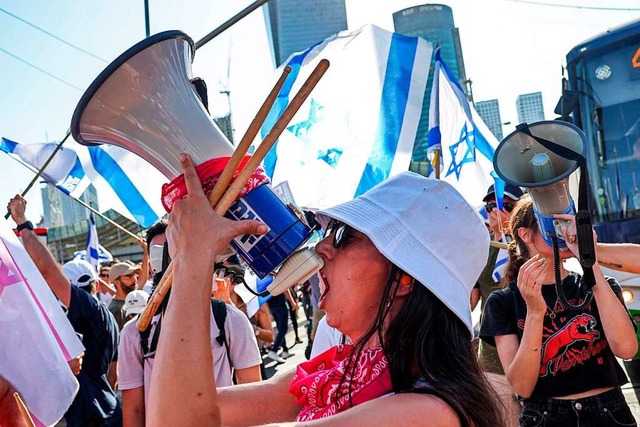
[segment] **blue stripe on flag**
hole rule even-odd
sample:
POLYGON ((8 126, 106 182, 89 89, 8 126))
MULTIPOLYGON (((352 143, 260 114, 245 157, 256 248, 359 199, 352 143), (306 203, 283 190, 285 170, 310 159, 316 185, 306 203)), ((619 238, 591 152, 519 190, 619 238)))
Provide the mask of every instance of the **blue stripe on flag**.
POLYGON ((18 143, 2 137, 2 139, 0 143, 0 150, 1 150, 7 153, 13 153, 18 144, 18 143))
MULTIPOLYGON (((293 86, 298 77, 303 61, 307 56, 315 47, 323 42, 322 41, 312 46, 300 53, 292 56, 286 65, 291 66, 291 71, 287 77, 283 86, 279 93, 275 102, 265 120, 261 130, 261 137, 264 139, 287 106, 289 102, 289 96, 293 86)), ((277 163, 277 149, 278 141, 276 141, 263 160, 263 166, 267 175, 272 179, 277 163)))
POLYGON ((408 100, 412 74, 418 42, 417 38, 394 33, 392 37, 382 91, 382 96, 377 133, 373 147, 354 197, 361 195, 379 183, 388 178, 398 144, 408 100))
POLYGON ((110 155, 99 147, 92 146, 87 148, 90 154, 92 163, 94 168, 110 185, 116 193, 124 205, 134 217, 139 224, 144 227, 150 227, 158 218, 158 216, 149 205, 133 183, 122 169, 114 160, 110 155))

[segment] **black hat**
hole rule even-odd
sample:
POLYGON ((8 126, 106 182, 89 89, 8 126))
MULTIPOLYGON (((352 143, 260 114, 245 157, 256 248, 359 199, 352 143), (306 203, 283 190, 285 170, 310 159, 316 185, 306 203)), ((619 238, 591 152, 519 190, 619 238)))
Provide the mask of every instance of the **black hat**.
MULTIPOLYGON (((520 187, 506 183, 504 191, 504 195, 509 197, 514 200, 518 200, 524 193, 520 187)), ((488 190, 486 195, 483 199, 484 202, 491 198, 495 198, 495 186, 491 185, 488 190)))

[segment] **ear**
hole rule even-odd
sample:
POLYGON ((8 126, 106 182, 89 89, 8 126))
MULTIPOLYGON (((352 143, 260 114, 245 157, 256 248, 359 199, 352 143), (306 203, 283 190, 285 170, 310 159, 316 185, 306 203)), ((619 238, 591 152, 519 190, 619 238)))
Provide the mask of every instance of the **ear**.
POLYGON ((523 242, 527 243, 531 243, 533 239, 532 230, 528 229, 529 228, 519 227, 517 231, 518 235, 523 242))
POLYGON ((400 285, 396 293, 396 296, 405 296, 409 294, 412 290, 415 283, 415 279, 409 275, 404 272, 400 278, 400 285))

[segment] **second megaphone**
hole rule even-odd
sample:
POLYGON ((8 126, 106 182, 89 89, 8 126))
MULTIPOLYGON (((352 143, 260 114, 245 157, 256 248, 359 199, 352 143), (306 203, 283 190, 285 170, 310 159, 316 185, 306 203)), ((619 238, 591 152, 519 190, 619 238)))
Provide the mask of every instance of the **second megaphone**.
POLYGON ((569 123, 560 121, 541 121, 529 125, 525 123, 518 125, 515 131, 506 137, 497 148, 494 157, 494 170, 507 183, 526 188, 531 196, 540 231, 546 243, 553 247, 553 240, 557 239, 558 247, 566 247, 558 222, 552 215, 559 214, 575 214, 575 206, 570 194, 568 178, 579 166, 578 158, 584 155, 586 147, 586 138, 581 130, 569 123))
MULTIPOLYGON (((108 144, 119 146, 143 158, 155 167, 172 182, 163 189, 163 204, 170 212, 173 202, 184 195, 179 157, 182 152, 188 153, 195 163, 205 191, 210 190, 233 153, 234 148, 210 117, 191 82, 191 65, 195 49, 193 41, 181 31, 167 31, 148 38, 135 45, 122 54, 99 75, 83 95, 74 113, 71 125, 72 134, 78 142, 85 145, 108 144)), ((239 198, 225 214, 232 219, 259 219, 269 227, 269 233, 259 236, 241 236, 232 241, 232 246, 257 275, 262 278, 271 273, 289 257, 311 236, 312 230, 294 211, 283 203, 268 183, 267 178, 259 169, 252 177, 239 198)), ((302 268, 296 268, 297 273, 286 280, 292 285, 310 275, 308 264, 317 265, 317 259, 307 262, 317 254, 313 253, 300 260, 302 268)))

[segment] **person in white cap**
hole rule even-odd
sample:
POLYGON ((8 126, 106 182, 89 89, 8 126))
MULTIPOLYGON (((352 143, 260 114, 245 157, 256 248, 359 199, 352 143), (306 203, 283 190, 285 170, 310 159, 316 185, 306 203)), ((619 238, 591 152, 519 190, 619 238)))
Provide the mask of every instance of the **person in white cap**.
POLYGON ((266 226, 256 220, 232 221, 216 214, 209 206, 190 158, 181 156, 189 195, 176 203, 170 217, 167 232, 174 264, 173 295, 166 312, 166 326, 160 341, 151 386, 149 425, 248 425, 296 421, 315 426, 312 420, 331 417, 317 425, 364 425, 503 426, 495 395, 482 375, 471 344, 472 330, 469 294, 488 257, 489 238, 480 217, 448 183, 405 172, 387 180, 353 200, 317 213, 326 237, 315 248, 325 265, 320 271, 322 296, 319 304, 327 313, 327 322, 349 336, 355 344, 334 347, 297 367, 296 372, 279 375, 260 383, 216 390, 209 345, 208 298, 214 257, 237 235, 266 233, 266 226))
POLYGON ((124 305, 125 315, 127 321, 131 319, 136 315, 142 312, 146 306, 149 296, 147 292, 143 290, 134 290, 126 296, 124 305))

